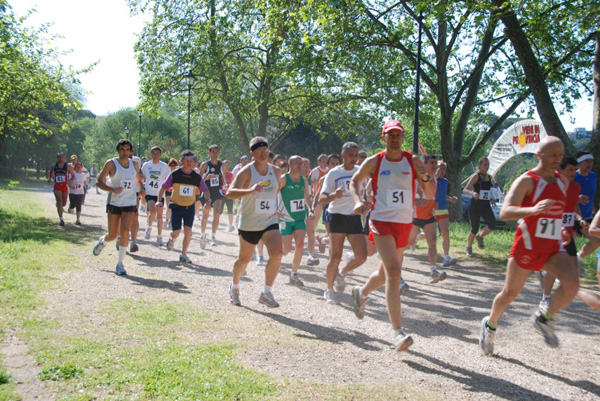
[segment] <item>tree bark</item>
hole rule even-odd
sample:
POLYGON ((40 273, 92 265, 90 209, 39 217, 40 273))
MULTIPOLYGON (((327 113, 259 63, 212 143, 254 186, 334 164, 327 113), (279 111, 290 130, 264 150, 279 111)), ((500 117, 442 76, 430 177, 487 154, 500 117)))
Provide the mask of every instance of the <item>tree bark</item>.
MULTIPOLYGON (((593 98, 593 116, 592 137, 586 149, 592 153, 593 153, 595 161, 593 169, 599 177, 600 175, 600 34, 596 34, 596 43, 593 70, 594 95, 593 98)), ((600 191, 596 191, 594 203, 598 207, 600 200, 600 191)))
POLYGON ((509 39, 519 59, 525 75, 527 83, 533 94, 539 116, 548 134, 559 138, 563 141, 565 148, 567 154, 575 154, 576 150, 567 135, 554 106, 545 80, 543 71, 531 47, 531 45, 514 11, 506 0, 491 0, 494 7, 494 14, 502 21, 505 26, 505 34, 509 39))

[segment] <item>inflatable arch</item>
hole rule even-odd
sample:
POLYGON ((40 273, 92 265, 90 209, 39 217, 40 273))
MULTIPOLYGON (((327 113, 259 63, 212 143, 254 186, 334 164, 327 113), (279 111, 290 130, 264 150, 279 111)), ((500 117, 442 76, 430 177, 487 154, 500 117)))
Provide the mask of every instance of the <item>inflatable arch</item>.
POLYGON ((494 144, 488 156, 490 163, 488 173, 492 176, 511 158, 518 154, 527 153, 537 153, 540 145, 540 141, 545 138, 547 134, 542 124, 534 119, 520 121, 507 128, 494 144))

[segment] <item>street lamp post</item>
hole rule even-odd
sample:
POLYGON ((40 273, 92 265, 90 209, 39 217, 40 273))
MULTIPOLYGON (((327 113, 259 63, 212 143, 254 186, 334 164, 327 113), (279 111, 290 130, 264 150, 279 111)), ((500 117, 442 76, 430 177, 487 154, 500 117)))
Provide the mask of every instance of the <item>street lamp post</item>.
POLYGON ((414 123, 413 146, 413 153, 418 156, 419 142, 419 113, 420 91, 421 65, 422 34, 423 24, 423 16, 422 11, 417 18, 419 27, 418 40, 416 75, 415 96, 415 112, 414 123))
POLYGON ((142 116, 142 111, 138 111, 139 119, 139 127, 138 146, 138 157, 141 157, 141 134, 142 116))
POLYGON ((190 126, 191 104, 191 89, 194 82, 195 76, 190 69, 188 71, 185 76, 184 74, 185 81, 188 86, 188 127, 187 144, 187 148, 190 149, 190 126))
POLYGON ((126 134, 126 139, 129 139, 129 129, 127 125, 126 127, 125 125, 124 130, 126 134))

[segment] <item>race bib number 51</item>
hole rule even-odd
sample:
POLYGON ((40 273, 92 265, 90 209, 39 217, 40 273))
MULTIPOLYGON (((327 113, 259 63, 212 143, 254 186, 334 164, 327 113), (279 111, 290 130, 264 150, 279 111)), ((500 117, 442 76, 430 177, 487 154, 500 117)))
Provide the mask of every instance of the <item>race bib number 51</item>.
POLYGON ((273 199, 256 199, 255 208, 255 212, 258 214, 274 214, 275 212, 275 200, 273 199))
POLYGON ((561 229, 562 227, 562 223, 561 219, 541 218, 537 220, 537 224, 535 236, 539 238, 549 239, 554 240, 560 240, 562 237, 561 229))
POLYGON ((390 209, 401 209, 410 207, 411 203, 410 194, 410 190, 404 189, 388 189, 386 192, 386 203, 390 209))

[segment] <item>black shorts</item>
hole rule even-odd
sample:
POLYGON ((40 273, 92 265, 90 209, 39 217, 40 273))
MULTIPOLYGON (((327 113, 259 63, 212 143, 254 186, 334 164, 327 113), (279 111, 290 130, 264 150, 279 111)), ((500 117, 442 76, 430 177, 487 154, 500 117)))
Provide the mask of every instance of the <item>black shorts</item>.
POLYGON ((332 213, 334 214, 329 214, 329 225, 330 233, 337 233, 349 235, 356 234, 364 234, 362 222, 360 215, 347 215, 332 213))
MULTIPOLYGON (((222 196, 216 197, 218 198, 213 198, 211 194, 211 209, 212 207, 215 211, 216 213, 221 214, 222 212, 222 205, 218 210, 213 208, 215 204, 217 202, 215 201, 227 199, 222 196)), ((203 195, 199 198, 202 204, 203 207, 206 203, 206 200, 203 195)))
POLYGON ((136 213, 137 211, 137 207, 135 206, 136 205, 132 206, 121 207, 108 204, 106 206, 106 212, 115 215, 120 215, 123 213, 129 212, 136 213))
MULTIPOLYGON (((146 202, 153 201, 156 203, 158 202, 158 196, 146 195, 145 198, 146 202)), ((162 202, 164 203, 164 198, 162 198, 161 201, 162 202)))
POLYGON ((571 240, 569 244, 565 247, 566 251, 569 256, 577 256, 577 250, 574 238, 571 238, 571 240))
POLYGON ((436 221, 435 217, 432 217, 432 218, 424 220, 424 219, 413 218, 413 225, 418 226, 416 227, 424 228, 427 224, 436 223, 436 221))
POLYGON ((171 217, 172 231, 177 231, 181 229, 183 221, 183 226, 190 227, 190 229, 193 225, 195 214, 195 205, 187 206, 180 206, 172 203, 168 206, 171 210, 171 217))
POLYGON ((371 212, 369 211, 366 216, 364 225, 363 229, 363 233, 368 236, 369 234, 370 236, 370 229, 369 225, 370 217, 371 212))
POLYGON ((279 231, 279 224, 276 223, 269 226, 265 229, 260 231, 248 231, 238 230, 238 233, 245 241, 254 245, 257 245, 260 240, 264 234, 268 231, 275 230, 279 231))
POLYGON ((229 214, 233 214, 234 210, 233 206, 234 200, 232 199, 223 198, 221 205, 221 207, 219 213, 222 214, 223 214, 225 206, 227 205, 228 213, 229 214))

